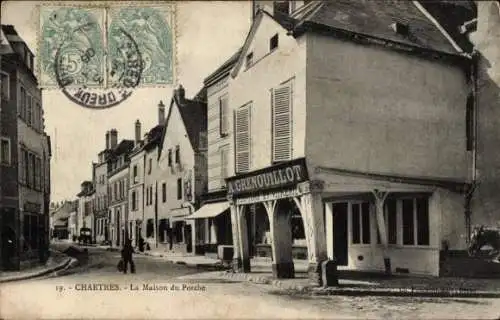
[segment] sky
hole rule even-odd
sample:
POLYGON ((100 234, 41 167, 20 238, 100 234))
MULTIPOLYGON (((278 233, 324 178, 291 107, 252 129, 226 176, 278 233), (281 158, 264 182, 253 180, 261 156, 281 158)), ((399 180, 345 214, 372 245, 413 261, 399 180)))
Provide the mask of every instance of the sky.
MULTIPOLYGON (((80 189, 81 181, 92 179, 92 161, 96 162, 98 152, 105 148, 105 132, 114 127, 118 132, 118 139, 134 139, 134 124, 137 118, 142 122, 142 134, 157 124, 158 120, 157 106, 160 100, 168 107, 174 86, 151 88, 136 88, 132 96, 117 106, 101 110, 94 110, 82 107, 68 100, 59 89, 43 89, 42 94, 46 131, 51 136, 52 146, 51 175, 52 190, 51 201, 74 200, 80 189)), ((177 84, 182 84, 188 98, 194 95, 203 87, 203 79, 212 72, 242 46, 251 23, 251 1, 241 2, 184 1, 176 3, 177 49, 177 84)), ((37 1, 1 1, 1 24, 13 24, 18 33, 37 57, 37 38, 39 26, 38 5, 37 1)))

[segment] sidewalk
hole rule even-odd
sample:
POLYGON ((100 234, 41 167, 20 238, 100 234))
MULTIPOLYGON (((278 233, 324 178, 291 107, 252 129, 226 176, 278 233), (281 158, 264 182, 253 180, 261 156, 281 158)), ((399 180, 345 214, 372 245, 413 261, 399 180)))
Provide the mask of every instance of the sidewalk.
POLYGON ((25 280, 43 276, 69 267, 72 263, 74 259, 63 254, 55 251, 51 251, 51 255, 47 261, 44 265, 40 265, 36 267, 20 271, 16 271, 0 272, 0 283, 10 282, 14 281, 25 280))
POLYGON ((234 273, 230 271, 222 271, 208 272, 185 276, 180 279, 197 281, 221 279, 239 282, 243 281, 261 284, 270 285, 278 289, 288 291, 292 293, 306 293, 312 295, 341 295, 364 296, 407 296, 430 297, 465 297, 500 298, 500 279, 476 279, 454 278, 442 278, 427 276, 395 275, 389 276, 379 273, 374 273, 339 270, 339 285, 335 287, 324 288, 311 286, 307 273, 307 261, 301 260, 295 260, 295 279, 277 279, 272 276, 270 259, 255 258, 251 262, 251 273, 234 273))

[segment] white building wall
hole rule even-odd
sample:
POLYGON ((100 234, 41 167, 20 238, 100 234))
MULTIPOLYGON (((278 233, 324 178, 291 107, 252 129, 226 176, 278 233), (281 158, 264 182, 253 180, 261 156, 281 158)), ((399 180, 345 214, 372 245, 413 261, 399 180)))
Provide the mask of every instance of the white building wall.
MULTIPOLYGON (((229 82, 229 101, 230 107, 233 111, 252 101, 251 118, 251 142, 250 171, 270 166, 272 162, 271 153, 272 149, 271 124, 271 90, 287 80, 293 81, 292 111, 293 122, 292 127, 293 137, 292 158, 304 157, 305 126, 306 50, 305 36, 297 39, 287 35, 287 31, 265 14, 251 42, 248 50, 242 53, 243 63, 236 77, 229 82), (279 43, 277 48, 269 53, 269 40, 278 33, 279 43), (247 70, 244 59, 249 52, 253 52, 253 59, 255 63, 247 70)), ((229 170, 230 176, 235 174, 234 161, 232 161, 229 170)), ((231 115, 231 126, 233 126, 233 116, 231 115)), ((234 144, 233 138, 230 145, 234 144)))
MULTIPOLYGON (((213 85, 207 88, 207 123, 208 145, 208 191, 214 191, 219 190, 223 187, 221 173, 221 159, 220 148, 224 147, 228 148, 228 154, 232 156, 233 125, 232 127, 233 119, 232 114, 228 114, 229 120, 229 125, 226 136, 221 136, 220 131, 220 113, 219 98, 225 95, 229 95, 228 85, 229 79, 229 75, 213 85)), ((232 109, 230 105, 228 109, 232 109)))

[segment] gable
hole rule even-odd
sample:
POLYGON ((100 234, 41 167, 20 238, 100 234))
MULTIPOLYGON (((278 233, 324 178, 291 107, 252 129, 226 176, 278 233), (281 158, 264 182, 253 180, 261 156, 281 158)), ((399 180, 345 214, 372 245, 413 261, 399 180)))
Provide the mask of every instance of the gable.
POLYGON ((165 129, 163 134, 161 146, 161 152, 158 156, 158 161, 161 162, 167 161, 168 153, 169 149, 175 150, 176 145, 179 145, 181 149, 189 148, 190 152, 194 152, 193 151, 187 130, 180 112, 177 103, 173 97, 171 103, 165 125, 165 129))
POLYGON ((253 61, 257 61, 269 53, 269 46, 270 32, 274 33, 279 32, 285 34, 288 29, 292 27, 292 23, 288 20, 284 21, 277 20, 265 11, 259 10, 251 26, 248 34, 246 38, 237 61, 231 73, 232 78, 236 77, 241 70, 246 68, 245 65, 248 53, 253 53, 253 61))

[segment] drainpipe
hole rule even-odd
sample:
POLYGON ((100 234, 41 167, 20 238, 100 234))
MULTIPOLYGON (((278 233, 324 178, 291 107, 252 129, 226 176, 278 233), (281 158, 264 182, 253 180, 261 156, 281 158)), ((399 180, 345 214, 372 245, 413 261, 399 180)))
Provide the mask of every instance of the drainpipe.
POLYGON ((467 234, 466 243, 469 244, 471 233, 471 217, 472 213, 471 206, 472 197, 477 186, 477 118, 478 96, 477 92, 478 86, 478 66, 479 54, 475 49, 471 56, 472 59, 470 67, 470 80, 473 98, 472 133, 472 153, 471 176, 471 186, 466 190, 465 199, 464 210, 466 229, 467 234))

